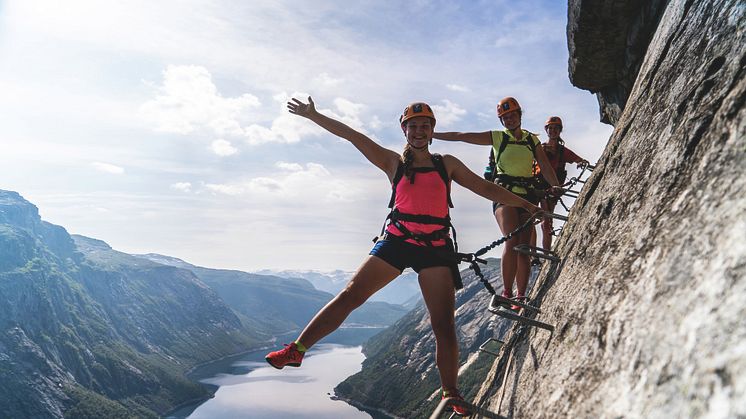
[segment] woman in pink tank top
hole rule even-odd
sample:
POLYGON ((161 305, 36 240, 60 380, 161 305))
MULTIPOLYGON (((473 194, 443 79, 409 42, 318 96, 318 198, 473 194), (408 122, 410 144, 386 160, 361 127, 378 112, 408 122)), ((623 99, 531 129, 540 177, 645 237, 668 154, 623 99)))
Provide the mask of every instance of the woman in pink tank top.
MULTIPOLYGON (((540 211, 538 207, 497 185, 483 179, 468 169, 460 160, 450 155, 432 155, 429 150, 436 120, 431 108, 426 103, 414 103, 406 107, 399 121, 407 143, 402 154, 384 148, 363 134, 340 122, 316 111, 313 100, 309 97, 307 104, 295 98, 287 105, 290 113, 307 118, 331 133, 349 141, 375 166, 385 173, 392 185, 392 212, 388 217, 389 224, 371 252, 353 276, 344 290, 319 311, 294 342, 282 349, 268 354, 265 359, 274 367, 300 366, 305 351, 325 336, 336 330, 353 310, 361 305, 372 295, 400 275, 404 268, 411 267, 419 274, 418 279, 436 340, 436 361, 441 381, 443 398, 460 398, 457 387, 457 378, 459 357, 454 318, 455 308, 455 289, 461 286, 453 244, 449 235, 450 223, 449 213, 451 180, 489 200, 526 209, 531 215, 540 211)), ((454 405, 453 409, 460 415, 471 414, 465 407, 454 405)))

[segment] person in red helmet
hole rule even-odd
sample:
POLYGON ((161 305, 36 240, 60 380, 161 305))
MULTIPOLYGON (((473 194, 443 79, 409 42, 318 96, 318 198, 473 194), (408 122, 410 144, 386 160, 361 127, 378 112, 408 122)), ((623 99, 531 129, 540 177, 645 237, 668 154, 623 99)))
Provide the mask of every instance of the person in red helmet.
MULTIPOLYGON (((542 174, 550 186, 550 192, 561 193, 558 180, 536 135, 521 128, 522 110, 517 100, 512 97, 506 97, 497 104, 497 115, 505 129, 501 131, 471 132, 435 132, 432 138, 450 141, 459 141, 492 147, 490 160, 494 163, 494 182, 506 188, 516 195, 533 203, 539 203, 540 197, 533 174, 533 162, 537 161, 542 169, 542 174)), ((513 284, 517 289, 515 300, 527 302, 526 293, 530 272, 530 262, 529 257, 514 250, 516 246, 530 243, 531 229, 527 229, 514 236, 504 244, 501 262, 501 272, 504 286, 502 297, 513 298, 513 284)), ((519 208, 506 206, 496 202, 493 206, 494 215, 502 234, 506 235, 525 223, 531 215, 519 208)), ((521 308, 513 304, 510 308, 516 311, 521 308)))
MULTIPOLYGON (((563 124, 560 116, 550 116, 546 122, 544 128, 548 136, 547 142, 542 143, 542 147, 549 160, 550 164, 556 175, 561 185, 565 182, 567 175, 565 164, 569 163, 588 164, 588 161, 582 158, 565 146, 565 142, 560 136, 563 129, 563 124)), ((542 245, 544 249, 551 250, 553 227, 553 222, 552 218, 547 217, 542 220, 542 245)), ((547 195, 540 202, 541 208, 548 212, 553 212, 559 199, 559 196, 547 195)), ((535 164, 534 169, 534 174, 541 182, 545 181, 543 176, 541 176, 541 167, 535 164)))
MULTIPOLYGON (((455 247, 450 234, 451 225, 449 213, 451 180, 484 197, 502 204, 521 208, 528 214, 537 214, 541 211, 537 206, 511 193, 504 188, 486 181, 475 174, 454 156, 431 154, 429 150, 436 120, 430 106, 421 102, 409 104, 399 119, 406 143, 402 154, 382 147, 365 135, 336 120, 319 113, 309 96, 307 104, 295 98, 287 104, 290 113, 306 118, 333 134, 349 141, 375 166, 384 172, 392 186, 391 207, 387 225, 367 258, 357 270, 345 288, 315 315, 296 340, 283 349, 269 353, 265 358, 269 364, 278 369, 288 366, 299 367, 307 349, 339 327, 347 316, 375 293, 401 274, 409 266, 418 273, 418 280, 436 340, 436 358, 444 399, 453 398, 462 400, 457 388, 458 362, 459 357, 455 326, 455 290, 462 287, 455 247)), ((454 405, 453 409, 457 414, 466 416, 472 413, 466 408, 454 405)))

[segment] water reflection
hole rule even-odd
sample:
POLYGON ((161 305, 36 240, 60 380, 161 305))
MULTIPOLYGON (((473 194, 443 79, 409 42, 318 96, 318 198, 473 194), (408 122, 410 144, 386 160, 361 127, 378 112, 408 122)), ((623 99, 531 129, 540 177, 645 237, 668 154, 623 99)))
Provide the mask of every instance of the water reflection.
POLYGON ((201 376, 191 376, 205 384, 219 387, 214 397, 195 408, 189 407, 173 413, 169 418, 209 419, 220 418, 265 418, 288 417, 307 419, 332 418, 372 418, 369 414, 361 411, 341 401, 330 399, 333 388, 346 378, 360 371, 364 357, 360 346, 352 347, 333 344, 323 344, 313 347, 304 360, 302 368, 285 367, 282 371, 268 366, 263 360, 264 351, 246 354, 239 359, 227 360, 231 364, 219 366, 211 365, 208 371, 200 371, 201 376))

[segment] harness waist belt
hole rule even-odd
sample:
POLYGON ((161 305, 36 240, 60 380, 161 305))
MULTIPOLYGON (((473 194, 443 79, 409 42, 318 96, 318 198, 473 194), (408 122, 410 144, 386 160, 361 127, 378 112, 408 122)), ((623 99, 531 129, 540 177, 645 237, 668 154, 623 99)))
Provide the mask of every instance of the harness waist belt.
POLYGON ((442 217, 437 217, 429 215, 423 214, 412 214, 402 213, 396 210, 391 213, 389 218, 393 221, 397 221, 414 222, 422 224, 435 224, 445 226, 451 226, 451 221, 450 216, 442 217))

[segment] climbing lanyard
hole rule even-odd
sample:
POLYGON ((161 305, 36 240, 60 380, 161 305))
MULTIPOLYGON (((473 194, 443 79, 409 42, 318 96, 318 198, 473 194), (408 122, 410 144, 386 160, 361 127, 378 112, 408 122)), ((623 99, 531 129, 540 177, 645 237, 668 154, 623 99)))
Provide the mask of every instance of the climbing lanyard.
POLYGON ((520 226, 503 237, 480 249, 473 253, 458 253, 457 255, 460 261, 462 261, 470 263, 470 267, 475 273, 490 294, 496 295, 496 292, 492 286, 482 273, 478 263, 487 264, 486 260, 478 258, 496 247, 510 239, 517 234, 528 228, 536 224, 536 218, 531 217, 520 226))

